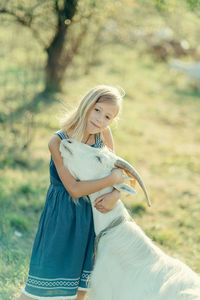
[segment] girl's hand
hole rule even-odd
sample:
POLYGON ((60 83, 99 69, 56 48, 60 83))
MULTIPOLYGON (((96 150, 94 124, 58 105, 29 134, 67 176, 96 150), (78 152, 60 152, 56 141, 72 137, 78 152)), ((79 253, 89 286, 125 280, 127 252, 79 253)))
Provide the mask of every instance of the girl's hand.
POLYGON ((123 183, 126 177, 121 168, 116 168, 112 169, 112 171, 110 175, 110 178, 113 186, 113 184, 118 184, 123 183))
POLYGON ((121 193, 117 190, 115 188, 112 192, 105 194, 96 199, 94 205, 96 209, 102 213, 106 213, 110 211, 114 208, 117 201, 120 197, 121 193))

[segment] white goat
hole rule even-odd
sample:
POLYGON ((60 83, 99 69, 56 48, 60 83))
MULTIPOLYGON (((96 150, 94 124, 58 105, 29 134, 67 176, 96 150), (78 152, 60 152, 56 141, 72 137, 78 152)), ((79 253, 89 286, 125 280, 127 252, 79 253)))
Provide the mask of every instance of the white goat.
MULTIPOLYGON (((91 277, 90 285, 89 300, 195 300, 200 299, 200 278, 187 266, 183 263, 166 255, 156 246, 151 241, 134 221, 130 221, 130 217, 122 202, 119 200, 116 204, 113 210, 105 214, 101 213, 95 209, 93 204, 96 198, 103 194, 110 192, 113 187, 109 187, 97 192, 89 195, 92 204, 95 230, 97 237, 100 237, 98 245, 97 257, 91 277), (117 220, 115 226, 108 226, 117 220), (104 231, 105 235, 101 235, 104 231)), ((139 175, 127 162, 116 156, 106 148, 100 149, 96 149, 72 139, 64 139, 60 145, 60 149, 64 164, 75 178, 81 180, 92 180, 102 178, 110 174, 111 170, 115 167, 120 167, 133 176, 139 183, 148 199, 145 187, 139 175)), ((122 184, 114 187, 126 190, 126 185, 122 184)))

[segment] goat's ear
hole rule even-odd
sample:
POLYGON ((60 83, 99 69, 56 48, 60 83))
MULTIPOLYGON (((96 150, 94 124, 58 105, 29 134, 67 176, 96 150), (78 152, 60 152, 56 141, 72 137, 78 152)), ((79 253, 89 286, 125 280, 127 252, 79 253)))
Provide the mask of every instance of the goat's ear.
POLYGON ((125 192, 123 193, 135 195, 136 193, 136 192, 133 188, 126 184, 122 183, 123 184, 116 184, 112 186, 121 192, 125 192))

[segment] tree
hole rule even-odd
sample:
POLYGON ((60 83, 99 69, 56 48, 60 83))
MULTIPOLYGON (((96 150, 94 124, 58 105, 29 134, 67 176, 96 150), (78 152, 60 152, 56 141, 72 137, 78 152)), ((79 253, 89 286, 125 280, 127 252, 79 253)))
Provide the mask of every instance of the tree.
MULTIPOLYGON (((47 55, 45 70, 45 92, 59 91, 61 90, 62 82, 66 69, 72 62, 74 57, 78 52, 89 28, 90 20, 95 18, 102 17, 101 9, 103 6, 103 18, 104 20, 115 11, 115 12, 120 10, 114 7, 120 4, 123 9, 127 7, 129 8, 133 4, 155 6, 159 11, 163 11, 164 13, 173 7, 173 1, 169 0, 154 0, 152 3, 146 0, 128 0, 110 1, 104 0, 100 1, 96 0, 34 0, 30 1, 24 0, 1 0, 0 5, 0 14, 9 16, 15 21, 28 28, 32 31, 33 35, 43 48, 47 55)), ((181 3, 188 5, 189 9, 199 15, 200 0, 181 0, 181 3)), ((100 25, 99 28, 102 27, 103 21, 100 25)))
POLYGON ((24 1, 23 0, 19 1, 14 0, 12 1, 5 1, 0 3, 0 14, 9 15, 17 22, 24 26, 28 27, 32 32, 34 36, 46 52, 47 56, 45 71, 46 78, 45 83, 45 92, 60 91, 63 77, 67 67, 72 61, 79 49, 88 27, 90 17, 91 17, 96 4, 95 0, 86 0, 83 6, 83 1, 73 0, 43 0, 24 1), (80 24, 78 34, 74 34, 69 45, 68 40, 68 35, 73 22, 77 22, 80 24), (77 19, 74 21, 76 15, 77 15, 77 19))

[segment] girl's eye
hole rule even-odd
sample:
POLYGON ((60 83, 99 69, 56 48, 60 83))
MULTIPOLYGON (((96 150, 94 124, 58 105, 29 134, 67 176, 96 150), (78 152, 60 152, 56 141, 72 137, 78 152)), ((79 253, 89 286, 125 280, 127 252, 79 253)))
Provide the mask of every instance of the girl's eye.
MULTIPOLYGON (((93 109, 98 112, 99 112, 101 111, 97 108, 93 109)), ((110 120, 110 117, 108 116, 105 117, 109 120, 110 120)))

